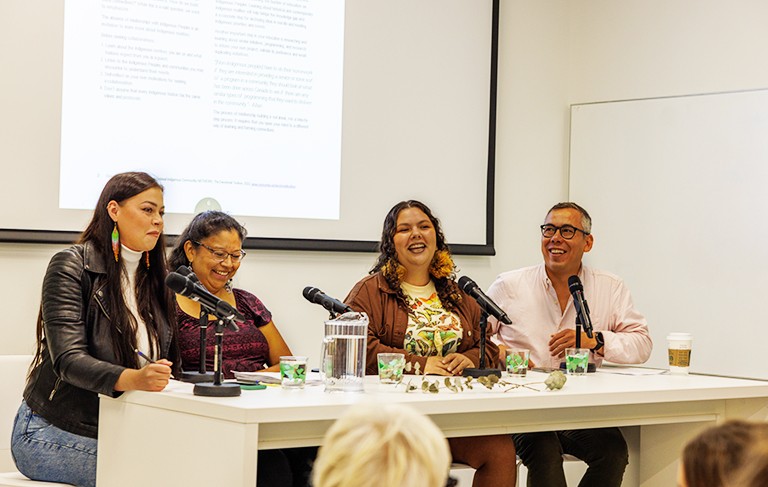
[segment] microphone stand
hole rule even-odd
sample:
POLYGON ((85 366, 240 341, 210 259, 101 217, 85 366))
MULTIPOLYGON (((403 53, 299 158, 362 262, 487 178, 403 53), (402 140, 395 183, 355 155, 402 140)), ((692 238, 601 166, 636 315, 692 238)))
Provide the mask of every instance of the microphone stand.
POLYGON ((494 375, 501 378, 501 369, 486 369, 485 362, 486 333, 488 314, 486 311, 481 309, 480 330, 480 341, 479 346, 480 350, 479 361, 479 368, 465 368, 462 373, 462 376, 469 377, 480 377, 494 375))
MULTIPOLYGON (((235 383, 222 383, 223 345, 223 336, 225 324, 225 320, 218 317, 215 328, 215 337, 213 382, 197 383, 192 390, 194 395, 218 397, 232 397, 241 395, 241 389, 239 384, 235 383)), ((237 327, 232 322, 232 326, 237 327)))
POLYGON ((201 305, 201 309, 199 321, 200 333, 199 367, 198 372, 186 371, 182 373, 181 381, 190 383, 211 382, 214 380, 214 373, 206 371, 206 340, 209 317, 208 310, 201 305))

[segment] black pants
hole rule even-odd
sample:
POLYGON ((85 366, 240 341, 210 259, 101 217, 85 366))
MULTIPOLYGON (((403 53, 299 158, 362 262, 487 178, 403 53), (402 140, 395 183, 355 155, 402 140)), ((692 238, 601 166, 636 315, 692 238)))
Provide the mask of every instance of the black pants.
POLYGON ((625 469, 628 463, 628 451, 626 442, 618 428, 593 429, 517 434, 513 435, 518 455, 528 470, 528 487, 567 487, 562 466, 562 454, 568 454, 577 457, 589 465, 578 487, 620 487, 625 469))
POLYGON ((257 487, 305 487, 310 485, 309 481, 311 476, 312 466, 319 447, 308 447, 306 448, 294 448, 278 450, 262 450, 258 451, 257 470, 257 487))

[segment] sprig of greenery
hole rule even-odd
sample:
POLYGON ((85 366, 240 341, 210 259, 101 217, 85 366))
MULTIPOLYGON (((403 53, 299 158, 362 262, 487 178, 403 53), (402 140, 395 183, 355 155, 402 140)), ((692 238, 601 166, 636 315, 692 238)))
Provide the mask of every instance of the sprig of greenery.
POLYGON ((430 393, 434 394, 439 393, 440 389, 447 389, 454 393, 462 392, 465 388, 472 390, 476 384, 491 390, 497 387, 503 388, 502 392, 506 392, 519 388, 525 388, 541 392, 542 389, 530 386, 543 384, 547 390, 561 390, 567 380, 566 375, 560 371, 553 371, 548 376, 546 380, 542 382, 522 383, 517 383, 502 379, 495 375, 482 376, 478 378, 468 377, 447 377, 440 379, 428 379, 425 374, 408 379, 406 383, 400 382, 397 385, 404 384, 406 393, 420 390, 424 393, 430 393), (420 384, 414 384, 414 380, 420 380, 420 384))

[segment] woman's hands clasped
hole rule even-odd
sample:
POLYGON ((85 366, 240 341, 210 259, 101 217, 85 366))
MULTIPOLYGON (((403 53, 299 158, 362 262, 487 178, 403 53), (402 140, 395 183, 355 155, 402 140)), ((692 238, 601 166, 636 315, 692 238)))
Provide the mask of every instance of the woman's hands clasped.
POLYGON ((465 368, 474 366, 473 362, 467 357, 460 353, 451 353, 443 357, 434 356, 427 358, 424 374, 451 376, 452 375, 461 375, 465 368))

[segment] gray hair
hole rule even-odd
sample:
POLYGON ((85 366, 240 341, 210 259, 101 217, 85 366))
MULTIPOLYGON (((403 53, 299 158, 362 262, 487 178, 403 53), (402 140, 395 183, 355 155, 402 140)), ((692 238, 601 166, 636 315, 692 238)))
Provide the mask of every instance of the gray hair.
POLYGON ((556 210, 567 209, 572 209, 578 211, 582 216, 582 230, 588 234, 591 234, 592 221, 591 217, 585 209, 579 205, 573 202, 561 202, 554 205, 547 213, 548 216, 552 211, 556 210))

